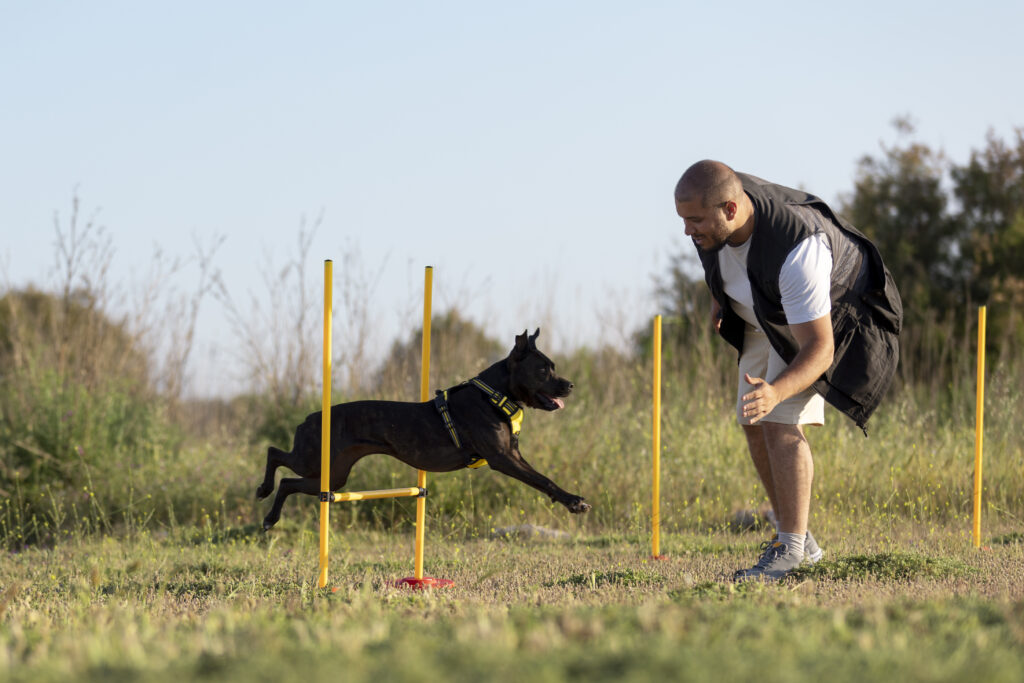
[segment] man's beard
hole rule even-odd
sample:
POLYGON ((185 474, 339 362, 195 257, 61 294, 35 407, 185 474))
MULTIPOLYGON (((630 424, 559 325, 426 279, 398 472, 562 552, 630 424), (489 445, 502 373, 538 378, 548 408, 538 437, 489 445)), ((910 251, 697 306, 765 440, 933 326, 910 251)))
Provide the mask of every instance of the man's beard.
POLYGON ((724 248, 727 243, 727 241, 723 239, 723 240, 712 246, 707 248, 703 248, 694 241, 694 245, 698 252, 708 254, 713 254, 719 252, 724 248))

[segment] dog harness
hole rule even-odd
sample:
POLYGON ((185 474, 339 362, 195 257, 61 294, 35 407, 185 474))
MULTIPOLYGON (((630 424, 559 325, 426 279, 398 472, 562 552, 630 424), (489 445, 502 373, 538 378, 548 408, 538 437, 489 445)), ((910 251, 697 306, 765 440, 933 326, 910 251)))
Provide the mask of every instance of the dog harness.
MULTIPOLYGON (((525 412, 521 406, 510 398, 495 390, 478 378, 474 378, 461 384, 457 388, 468 385, 475 386, 487 395, 492 404, 509 420, 514 441, 517 439, 525 412)), ((435 395, 434 404, 456 448, 462 448, 448 405, 448 394, 450 390, 437 390, 435 395)), ((474 455, 467 467, 475 469, 487 465, 486 459, 474 455)))
POLYGON ((513 436, 517 436, 520 431, 523 418, 525 413, 522 407, 510 398, 492 388, 478 378, 473 378, 468 382, 487 394, 493 405, 506 416, 511 425, 513 436))
POLYGON ((439 413, 445 426, 449 433, 455 446, 461 449, 461 443, 451 417, 447 402, 448 394, 448 390, 437 390, 434 401, 435 406, 439 413))

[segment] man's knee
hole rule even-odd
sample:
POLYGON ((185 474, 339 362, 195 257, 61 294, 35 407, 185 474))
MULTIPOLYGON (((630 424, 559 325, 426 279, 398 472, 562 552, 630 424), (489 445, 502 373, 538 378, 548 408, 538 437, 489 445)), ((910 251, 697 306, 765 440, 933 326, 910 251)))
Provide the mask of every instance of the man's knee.
POLYGON ((763 422, 762 427, 764 440, 769 450, 789 450, 798 447, 802 444, 807 443, 802 427, 798 424, 790 424, 763 422))

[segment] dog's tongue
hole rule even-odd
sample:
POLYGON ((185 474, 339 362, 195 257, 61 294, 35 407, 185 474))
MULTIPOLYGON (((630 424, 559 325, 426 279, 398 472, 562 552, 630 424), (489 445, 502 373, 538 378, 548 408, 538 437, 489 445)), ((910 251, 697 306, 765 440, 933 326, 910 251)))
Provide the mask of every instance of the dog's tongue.
POLYGON ((547 397, 556 405, 558 409, 564 408, 564 402, 561 398, 553 397, 547 397))

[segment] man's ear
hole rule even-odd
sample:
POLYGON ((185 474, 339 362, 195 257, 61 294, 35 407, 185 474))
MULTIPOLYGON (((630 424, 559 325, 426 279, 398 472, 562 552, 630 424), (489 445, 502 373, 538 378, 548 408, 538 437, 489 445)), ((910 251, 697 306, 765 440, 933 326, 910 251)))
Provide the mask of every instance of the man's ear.
POLYGON ((738 203, 734 201, 729 201, 724 204, 723 210, 725 214, 726 219, 731 221, 735 218, 738 212, 738 203))

